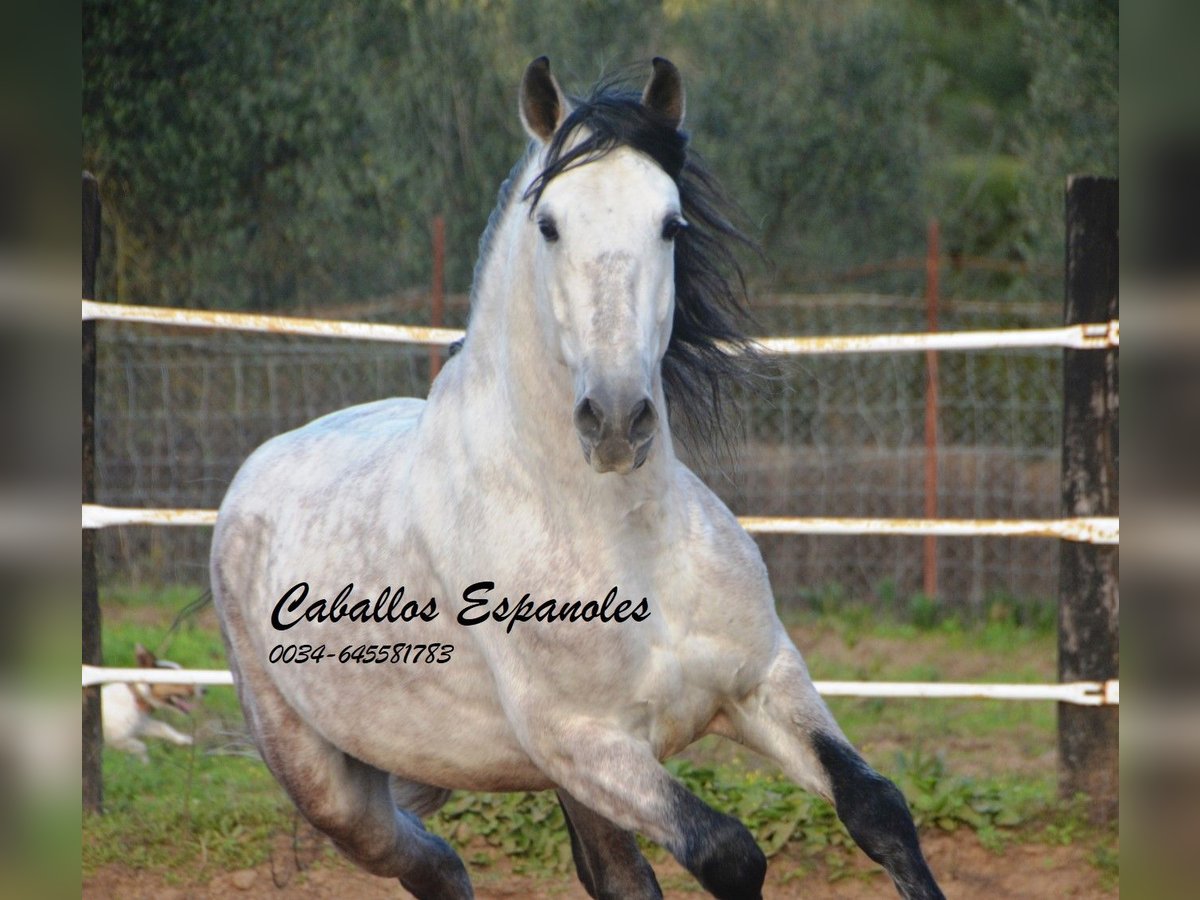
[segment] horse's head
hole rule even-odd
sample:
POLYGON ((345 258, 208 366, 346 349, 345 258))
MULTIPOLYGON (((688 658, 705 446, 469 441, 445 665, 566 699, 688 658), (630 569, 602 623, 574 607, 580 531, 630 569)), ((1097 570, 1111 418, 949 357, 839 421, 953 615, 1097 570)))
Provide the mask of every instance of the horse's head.
POLYGON ((586 460, 596 472, 630 473, 646 460, 662 420, 662 362, 671 338, 675 296, 675 238, 685 227, 677 179, 683 165, 686 139, 679 131, 685 98, 678 70, 665 59, 655 59, 651 77, 641 97, 614 93, 572 109, 542 57, 529 64, 521 86, 520 111, 526 129, 539 146, 539 173, 529 187, 528 239, 535 242, 535 294, 539 319, 549 345, 572 375, 574 391, 573 421, 586 460))

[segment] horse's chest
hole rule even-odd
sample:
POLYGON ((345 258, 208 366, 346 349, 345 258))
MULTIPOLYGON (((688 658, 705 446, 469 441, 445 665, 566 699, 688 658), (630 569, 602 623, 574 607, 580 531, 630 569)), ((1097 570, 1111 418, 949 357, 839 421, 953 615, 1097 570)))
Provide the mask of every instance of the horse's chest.
POLYGON ((651 634, 639 661, 638 678, 627 681, 627 694, 622 699, 628 718, 625 723, 632 732, 640 731, 660 756, 665 757, 681 750, 705 733, 729 698, 744 696, 761 678, 761 654, 752 651, 736 636, 712 634, 692 628, 683 628, 663 615, 651 634))

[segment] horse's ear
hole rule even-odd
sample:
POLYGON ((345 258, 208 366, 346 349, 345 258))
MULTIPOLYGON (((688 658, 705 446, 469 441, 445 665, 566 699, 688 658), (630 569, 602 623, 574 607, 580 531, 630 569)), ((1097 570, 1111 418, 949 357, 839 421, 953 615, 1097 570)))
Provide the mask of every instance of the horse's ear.
POLYGON ((135 657, 138 667, 151 668, 156 666, 156 660, 154 655, 147 650, 142 644, 138 643, 135 648, 135 657))
POLYGON ((520 94, 520 112, 522 123, 530 136, 544 143, 548 143, 569 112, 567 100, 550 70, 549 58, 542 56, 530 62, 524 73, 520 94))
POLYGON ((682 124, 685 111, 685 97, 682 78, 678 69, 673 63, 662 57, 655 57, 652 62, 653 70, 642 96, 642 103, 647 107, 659 113, 676 129, 682 124))

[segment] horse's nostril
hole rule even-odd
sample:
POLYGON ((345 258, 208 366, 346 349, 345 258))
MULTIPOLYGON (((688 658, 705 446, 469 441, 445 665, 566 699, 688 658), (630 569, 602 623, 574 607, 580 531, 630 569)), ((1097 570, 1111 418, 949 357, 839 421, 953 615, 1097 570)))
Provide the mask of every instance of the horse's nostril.
POLYGON ((658 416, 653 403, 649 398, 644 398, 635 405, 631 411, 630 422, 629 438, 632 443, 639 443, 652 436, 657 425, 658 416))
POLYGON ((604 418, 599 406, 589 398, 584 398, 577 406, 574 413, 574 420, 578 433, 585 439, 594 441, 599 440, 603 428, 604 418))

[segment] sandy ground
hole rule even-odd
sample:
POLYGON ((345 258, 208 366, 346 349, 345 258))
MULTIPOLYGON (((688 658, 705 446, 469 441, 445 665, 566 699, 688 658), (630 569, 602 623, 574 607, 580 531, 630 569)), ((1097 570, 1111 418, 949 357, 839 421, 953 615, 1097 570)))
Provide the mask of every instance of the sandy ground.
MULTIPOLYGON (((281 841, 270 861, 254 869, 212 873, 206 883, 181 884, 166 873, 139 871, 118 865, 106 866, 84 881, 82 895, 87 900, 213 900, 220 898, 273 898, 277 900, 320 900, 404 898, 411 896, 394 882, 362 873, 340 859, 330 859, 311 849, 297 854, 289 844, 281 841)), ((963 829, 953 835, 935 834, 923 839, 928 859, 947 896, 956 900, 979 900, 999 898, 1118 898, 1119 886, 1106 884, 1103 872, 1090 862, 1091 846, 1081 841, 1067 846, 1032 844, 1012 845, 997 853, 982 847, 973 833, 963 829)), ((848 874, 831 882, 829 870, 786 852, 771 860, 764 898, 835 898, 845 900, 896 896, 887 877, 864 857, 857 856, 848 867, 848 874)), ((478 900, 550 900, 587 900, 587 895, 573 876, 535 878, 495 867, 471 870, 478 900)), ((694 898, 705 896, 693 879, 670 859, 655 865, 666 898, 694 898)))

